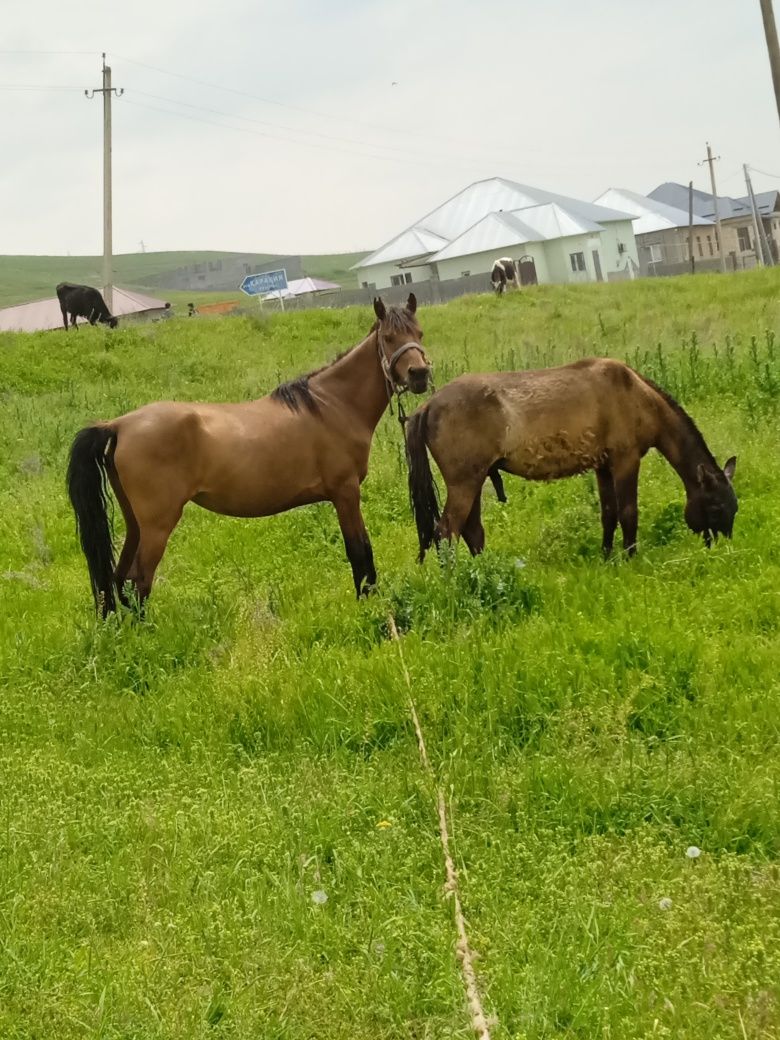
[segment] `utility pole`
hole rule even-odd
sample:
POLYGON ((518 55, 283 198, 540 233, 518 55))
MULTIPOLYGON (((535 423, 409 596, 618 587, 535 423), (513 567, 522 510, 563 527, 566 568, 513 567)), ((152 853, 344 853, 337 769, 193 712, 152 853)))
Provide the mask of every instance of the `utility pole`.
POLYGON ((723 241, 714 170, 714 162, 719 160, 720 156, 713 157, 710 145, 707 141, 707 158, 701 161, 698 165, 702 165, 706 162, 709 166, 715 220, 716 224, 716 232, 721 271, 726 274, 725 255, 723 249, 723 241))
POLYGON ((693 182, 689 181, 689 231, 688 236, 689 248, 690 270, 691 275, 695 273, 695 263, 693 247, 693 182))
POLYGON ((103 94, 103 294, 109 312, 113 313, 112 234, 112 182, 111 103, 112 93, 119 97, 124 93, 123 89, 111 88, 111 68, 106 65, 106 56, 103 52, 102 77, 102 87, 84 91, 85 96, 90 99, 97 94, 103 94))
POLYGON ((773 83, 778 116, 780 119, 780 48, 775 20, 773 11, 772 0, 760 0, 765 35, 773 83))
POLYGON ((756 243, 755 247, 756 257, 759 264, 764 263, 768 266, 773 266, 773 259, 762 221, 755 198, 747 164, 742 164, 752 212, 755 238, 756 243))

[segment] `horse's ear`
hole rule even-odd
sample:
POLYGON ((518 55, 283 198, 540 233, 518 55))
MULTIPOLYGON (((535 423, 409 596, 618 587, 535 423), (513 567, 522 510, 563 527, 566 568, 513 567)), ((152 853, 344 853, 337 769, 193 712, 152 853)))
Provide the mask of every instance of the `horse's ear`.
POLYGON ((702 464, 699 464, 697 468, 697 476, 698 484, 702 487, 712 487, 716 482, 713 473, 702 464))
POLYGON ((410 315, 415 315, 417 307, 417 302, 415 294, 410 292, 407 302, 406 309, 410 315))
POLYGON ((379 321, 383 321, 386 317, 386 309, 381 297, 376 297, 373 302, 374 312, 379 321))
POLYGON ((733 480, 737 460, 736 456, 732 456, 724 465, 723 472, 729 482, 733 480))

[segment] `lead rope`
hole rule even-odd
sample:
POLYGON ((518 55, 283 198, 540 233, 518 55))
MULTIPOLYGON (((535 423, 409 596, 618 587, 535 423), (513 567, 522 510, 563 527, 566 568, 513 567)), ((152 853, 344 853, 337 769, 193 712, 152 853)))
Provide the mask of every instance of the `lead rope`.
POLYGON ((471 1026, 479 1040, 490 1040, 489 1026, 483 1009, 473 962, 474 958, 469 942, 459 892, 457 871, 451 855, 444 794, 436 779, 428 756, 424 738, 412 694, 411 681, 394 617, 389 614, 389 627, 392 639, 396 644, 407 690, 408 702, 417 740, 420 757, 423 768, 435 785, 439 827, 439 833, 445 864, 446 881, 444 887, 445 896, 452 897, 458 940, 455 952, 459 961, 471 1019, 471 1026))

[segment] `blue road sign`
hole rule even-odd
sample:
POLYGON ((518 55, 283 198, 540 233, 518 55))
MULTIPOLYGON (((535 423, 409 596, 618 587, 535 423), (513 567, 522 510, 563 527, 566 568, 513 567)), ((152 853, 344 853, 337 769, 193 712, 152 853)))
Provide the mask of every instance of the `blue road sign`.
POLYGON ((285 269, 263 272, 245 276, 239 287, 245 294, 252 296, 264 294, 269 292, 287 289, 288 283, 285 269))

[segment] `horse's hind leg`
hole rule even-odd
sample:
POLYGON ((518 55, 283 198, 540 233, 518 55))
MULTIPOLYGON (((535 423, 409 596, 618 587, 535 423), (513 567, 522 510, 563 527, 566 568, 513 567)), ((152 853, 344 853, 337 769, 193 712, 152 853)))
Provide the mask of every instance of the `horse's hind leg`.
POLYGON ((472 556, 477 555, 483 551, 485 543, 485 537, 484 528, 481 521, 481 489, 475 497, 471 510, 462 528, 461 534, 472 556))
MULTIPOLYGON (((456 540, 461 536, 475 506, 475 501, 479 502, 482 485, 484 481, 484 477, 480 480, 464 484, 448 485, 446 503, 440 520, 437 526, 438 539, 456 540)), ((476 521, 480 529, 479 511, 477 511, 476 521)))
POLYGON ((120 481, 113 463, 108 466, 108 475, 113 490, 122 511, 126 528, 126 535, 124 544, 115 569, 115 581, 120 602, 125 606, 129 606, 129 601, 124 589, 124 584, 128 580, 131 568, 136 555, 140 539, 140 531, 138 523, 129 500, 120 481))
POLYGON ((613 549, 614 535, 618 520, 618 506, 613 476, 609 467, 605 466, 597 469, 596 474, 600 499, 602 528, 603 532, 602 550, 605 558, 609 557, 613 549))
POLYGON ((169 538, 181 514, 181 510, 171 523, 158 523, 140 526, 138 547, 128 576, 135 586, 140 606, 142 606, 150 594, 156 570, 163 555, 169 538))
POLYGON ((613 474, 619 519, 623 538, 623 549, 630 556, 635 555, 638 523, 638 486, 639 460, 629 460, 619 468, 615 466, 613 474))

